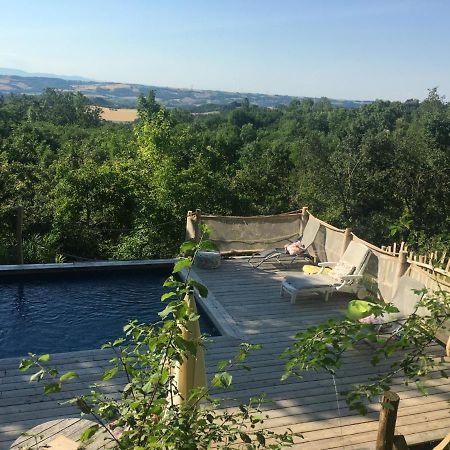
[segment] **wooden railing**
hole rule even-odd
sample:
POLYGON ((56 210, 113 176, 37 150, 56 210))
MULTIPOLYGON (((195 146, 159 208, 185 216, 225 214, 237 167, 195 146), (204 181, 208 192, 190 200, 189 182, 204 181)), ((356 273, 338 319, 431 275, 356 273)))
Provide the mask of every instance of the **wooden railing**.
POLYGON ((442 252, 432 251, 426 254, 419 254, 408 250, 408 246, 403 241, 400 244, 394 243, 388 246, 382 246, 381 248, 392 255, 397 256, 403 251, 407 253, 407 261, 409 264, 417 266, 436 277, 438 281, 449 282, 450 280, 450 258, 447 253, 447 251, 442 252))

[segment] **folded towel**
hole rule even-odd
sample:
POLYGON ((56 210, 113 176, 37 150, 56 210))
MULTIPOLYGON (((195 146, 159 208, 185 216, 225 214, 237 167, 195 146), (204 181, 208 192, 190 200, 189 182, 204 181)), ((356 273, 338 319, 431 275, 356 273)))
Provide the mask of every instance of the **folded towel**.
POLYGON ((290 244, 287 244, 284 246, 286 254, 292 255, 292 256, 301 254, 302 253, 306 250, 304 246, 302 245, 301 241, 297 241, 290 244))

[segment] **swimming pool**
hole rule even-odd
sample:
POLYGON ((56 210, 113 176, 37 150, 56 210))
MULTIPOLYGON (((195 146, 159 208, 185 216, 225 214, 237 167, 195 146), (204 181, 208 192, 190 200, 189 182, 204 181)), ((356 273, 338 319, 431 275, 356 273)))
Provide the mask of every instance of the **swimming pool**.
MULTIPOLYGON (((123 325, 131 319, 148 322, 160 320, 158 314, 165 306, 159 299, 164 292, 163 283, 170 273, 168 269, 137 269, 129 270, 99 271, 94 272, 21 275, 0 278, 0 358, 26 355, 30 352, 39 354, 94 349, 99 348, 103 343, 121 336, 123 325)), ((200 310, 200 324, 202 332, 212 335, 218 335, 217 331, 204 313, 200 310)))

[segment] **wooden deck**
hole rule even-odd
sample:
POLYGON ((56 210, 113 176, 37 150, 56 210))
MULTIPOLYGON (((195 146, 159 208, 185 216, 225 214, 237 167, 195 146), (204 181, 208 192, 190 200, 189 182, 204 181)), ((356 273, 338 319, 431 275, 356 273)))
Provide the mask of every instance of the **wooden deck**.
MULTIPOLYGON (((212 295, 228 314, 226 327, 239 332, 241 340, 263 344, 263 349, 253 354, 248 361, 252 371, 233 370, 234 386, 231 396, 244 400, 264 392, 272 400, 265 407, 270 417, 265 426, 281 431, 287 427, 303 434, 304 439, 297 439, 296 449, 370 449, 374 447, 377 425, 377 406, 373 406, 368 416, 361 416, 349 411, 341 397, 338 405, 333 379, 325 373, 307 373, 302 381, 291 378, 285 382, 280 381, 284 363, 277 357, 292 341, 292 336, 298 331, 332 317, 343 315, 348 298, 334 296, 327 304, 321 298, 307 298, 292 306, 287 298, 280 298, 279 290, 283 272, 275 270, 254 270, 242 260, 227 260, 216 270, 195 269, 196 274, 208 287, 212 295)), ((42 386, 27 383, 28 376, 17 372, 18 359, 0 360, 0 449, 7 449, 20 433, 48 420, 65 417, 77 417, 77 410, 71 406, 58 406, 57 401, 82 392, 86 385, 95 381, 108 364, 109 352, 96 350, 55 355, 53 359, 64 370, 76 370, 81 377, 70 382, 71 391, 48 397, 42 396, 42 386)), ((450 381, 437 376, 429 384, 430 396, 424 397, 417 390, 400 384, 395 387, 401 398, 396 431, 405 435, 409 444, 445 437, 450 427, 450 381)), ((346 356, 346 363, 336 378, 337 391, 345 390, 351 383, 364 382, 374 371, 368 360, 369 348, 361 348, 346 356)), ((220 336, 210 344, 206 354, 208 375, 212 376, 218 361, 233 356, 240 342, 235 332, 233 336, 220 336)), ((112 393, 117 391, 123 380, 115 378, 104 388, 112 393)), ((444 348, 435 350, 444 354, 444 348)))

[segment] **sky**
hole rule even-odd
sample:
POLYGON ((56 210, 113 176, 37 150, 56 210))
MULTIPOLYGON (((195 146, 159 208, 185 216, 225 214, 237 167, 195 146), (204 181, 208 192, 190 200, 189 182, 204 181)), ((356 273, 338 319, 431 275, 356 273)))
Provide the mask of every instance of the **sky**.
POLYGON ((425 98, 429 89, 437 86, 441 95, 450 96, 450 0, 144 0, 0 0, 0 67, 68 75, 77 75, 94 79, 184 88, 205 89, 359 100, 425 98))

